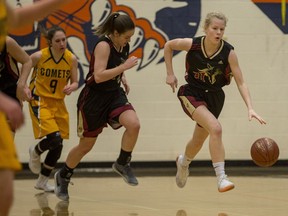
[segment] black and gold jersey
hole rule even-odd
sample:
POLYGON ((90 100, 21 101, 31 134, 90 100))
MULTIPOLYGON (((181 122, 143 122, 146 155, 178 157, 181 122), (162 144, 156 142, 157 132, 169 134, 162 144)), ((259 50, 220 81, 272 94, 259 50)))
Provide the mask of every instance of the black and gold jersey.
MULTIPOLYGON (((93 72, 94 74, 94 64, 95 60, 94 51, 91 55, 90 65, 89 72, 87 75, 86 80, 86 84, 92 88, 96 90, 107 91, 111 91, 118 90, 121 84, 121 81, 122 73, 111 79, 101 83, 96 83, 94 79, 93 72)), ((104 36, 100 38, 99 39, 94 48, 94 50, 98 43, 102 41, 106 41, 110 46, 110 54, 107 65, 107 69, 115 68, 116 67, 123 63, 128 59, 129 55, 129 46, 128 42, 127 45, 123 48, 121 52, 118 52, 114 47, 113 43, 108 37, 104 36)))
POLYGON ((191 49, 188 52, 186 56, 186 71, 188 75, 186 79, 189 85, 200 89, 212 91, 216 91, 226 85, 230 84, 232 73, 229 65, 228 58, 230 51, 235 48, 224 40, 221 40, 220 45, 217 51, 213 55, 209 56, 206 53, 204 45, 205 36, 193 38, 193 41, 191 49))

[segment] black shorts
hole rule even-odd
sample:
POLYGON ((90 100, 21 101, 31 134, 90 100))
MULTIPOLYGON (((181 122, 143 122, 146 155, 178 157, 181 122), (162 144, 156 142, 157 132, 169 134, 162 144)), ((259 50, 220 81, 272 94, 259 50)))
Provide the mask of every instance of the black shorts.
POLYGON ((224 92, 221 88, 217 91, 201 90, 203 89, 193 88, 187 84, 182 86, 181 86, 178 91, 178 95, 177 95, 180 102, 185 113, 193 120, 192 115, 195 110, 198 106, 202 105, 206 106, 209 111, 217 118, 218 118, 220 114, 224 104, 225 98, 225 94, 224 92))
POLYGON ((4 93, 15 100, 16 101, 22 106, 21 102, 19 100, 16 95, 17 88, 17 84, 13 84, 15 85, 11 85, 2 90, 3 94, 4 93))
POLYGON ((119 90, 113 91, 95 91, 89 87, 85 86, 82 90, 79 96, 77 106, 77 131, 79 137, 97 137, 108 124, 114 129, 118 129, 122 126, 119 122, 119 118, 120 114, 127 110, 134 110, 133 106, 129 102, 125 93, 123 89, 119 87, 119 90))

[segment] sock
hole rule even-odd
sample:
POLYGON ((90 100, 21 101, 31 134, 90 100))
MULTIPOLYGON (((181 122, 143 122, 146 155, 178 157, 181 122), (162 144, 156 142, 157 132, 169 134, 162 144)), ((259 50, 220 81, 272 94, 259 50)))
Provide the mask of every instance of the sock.
POLYGON ((130 162, 131 160, 131 158, 132 152, 128 152, 123 150, 124 149, 121 149, 118 159, 117 158, 117 163, 120 165, 124 166, 130 162))
POLYGON ((43 165, 42 164, 41 173, 42 175, 48 177, 49 177, 52 171, 53 170, 46 167, 43 165))
POLYGON ((224 165, 225 167, 225 162, 216 162, 218 163, 213 163, 213 166, 217 177, 219 177, 225 175, 225 170, 224 165))
POLYGON ((65 162, 65 166, 60 170, 60 177, 68 179, 70 179, 73 174, 74 170, 74 168, 69 168, 65 162))
POLYGON ((189 166, 189 165, 192 161, 192 159, 188 158, 184 153, 182 161, 180 161, 181 165, 184 166, 189 166))

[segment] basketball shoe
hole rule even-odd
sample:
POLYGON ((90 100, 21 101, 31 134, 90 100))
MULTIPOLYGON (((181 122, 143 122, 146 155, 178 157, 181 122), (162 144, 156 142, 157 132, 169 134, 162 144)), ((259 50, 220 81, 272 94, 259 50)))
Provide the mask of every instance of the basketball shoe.
POLYGON ((187 179, 189 175, 189 166, 190 165, 186 166, 181 165, 181 162, 183 158, 183 155, 179 155, 176 160, 177 169, 176 178, 176 183, 179 188, 183 188, 185 185, 187 181, 187 179))
POLYGON ((218 180, 218 191, 221 192, 225 192, 233 189, 236 186, 228 179, 227 175, 223 175, 219 177, 218 180))
POLYGON ((58 198, 64 201, 68 201, 69 199, 68 188, 69 182, 70 184, 70 179, 62 178, 60 175, 60 170, 56 172, 54 176, 55 186, 55 193, 58 198))
POLYGON ((112 164, 112 169, 121 176, 122 176, 125 182, 130 185, 134 186, 138 185, 138 181, 133 173, 129 163, 124 166, 119 164, 116 162, 112 164))
POLYGON ((41 170, 41 164, 40 157, 35 151, 35 147, 33 144, 31 147, 30 145, 29 152, 30 157, 29 160, 29 169, 30 169, 32 173, 37 174, 39 174, 41 170))
POLYGON ((35 189, 42 190, 46 192, 54 192, 55 187, 48 184, 48 179, 50 178, 45 176, 41 174, 40 174, 37 181, 35 187, 34 185, 35 189))

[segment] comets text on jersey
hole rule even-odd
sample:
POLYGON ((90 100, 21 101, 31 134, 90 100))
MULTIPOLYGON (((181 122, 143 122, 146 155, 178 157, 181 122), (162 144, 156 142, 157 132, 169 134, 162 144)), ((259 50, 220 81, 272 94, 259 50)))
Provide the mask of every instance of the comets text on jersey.
POLYGON ((70 74, 70 70, 62 70, 58 69, 42 68, 38 68, 38 70, 41 76, 49 77, 54 78, 69 78, 70 74))

